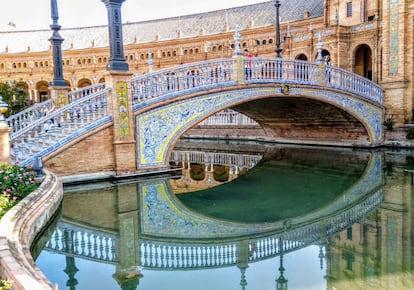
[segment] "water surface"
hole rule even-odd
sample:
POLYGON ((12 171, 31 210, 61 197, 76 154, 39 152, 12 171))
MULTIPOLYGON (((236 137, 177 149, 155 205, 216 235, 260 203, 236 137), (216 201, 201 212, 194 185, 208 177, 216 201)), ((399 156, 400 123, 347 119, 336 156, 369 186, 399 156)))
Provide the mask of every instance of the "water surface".
POLYGON ((223 146, 204 143, 200 146, 184 144, 175 148, 177 153, 172 163, 182 169, 179 175, 127 181, 116 183, 109 182, 65 187, 65 194, 60 214, 33 248, 33 254, 39 267, 51 281, 63 289, 181 289, 224 289, 282 289, 282 280, 286 279, 287 289, 412 289, 411 215, 412 193, 411 152, 375 152, 272 145, 252 144, 223 146), (176 156, 187 156, 181 160, 176 156))

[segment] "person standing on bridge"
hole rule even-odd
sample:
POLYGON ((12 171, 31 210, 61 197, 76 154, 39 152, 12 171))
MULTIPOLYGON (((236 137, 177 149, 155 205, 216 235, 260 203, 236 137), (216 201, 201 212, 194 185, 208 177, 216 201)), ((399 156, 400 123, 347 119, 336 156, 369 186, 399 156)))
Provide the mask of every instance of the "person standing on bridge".
POLYGON ((244 50, 245 54, 245 62, 244 60, 245 66, 245 79, 251 79, 252 75, 252 60, 253 54, 248 51, 248 49, 246 49, 244 50))
POLYGON ((324 56, 325 68, 326 77, 326 81, 329 82, 331 81, 331 60, 329 55, 325 55, 327 56, 324 56))

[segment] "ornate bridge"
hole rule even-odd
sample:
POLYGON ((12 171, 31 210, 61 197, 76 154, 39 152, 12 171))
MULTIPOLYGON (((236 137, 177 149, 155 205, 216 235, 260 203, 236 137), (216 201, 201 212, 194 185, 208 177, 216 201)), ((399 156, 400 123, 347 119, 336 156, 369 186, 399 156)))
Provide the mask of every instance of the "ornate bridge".
POLYGON ((224 109, 232 108, 246 115, 260 124, 268 136, 276 141, 289 142, 318 143, 343 146, 379 146, 383 141, 383 129, 384 109, 382 103, 383 90, 376 84, 354 73, 322 63, 272 58, 254 58, 246 60, 241 55, 228 59, 217 59, 175 67, 132 77, 129 81, 115 81, 112 88, 100 84, 70 92, 64 102, 54 99, 59 108, 45 116, 44 109, 52 106, 49 102, 40 104, 7 119, 11 129, 12 161, 26 165, 31 163, 38 157, 49 158, 52 153, 59 152, 100 128, 112 126, 117 130, 116 137, 122 141, 122 136, 135 132, 133 137, 135 162, 135 170, 149 170, 155 168, 168 167, 169 153, 177 140, 191 127, 224 109), (247 60, 251 71, 244 70, 247 60))

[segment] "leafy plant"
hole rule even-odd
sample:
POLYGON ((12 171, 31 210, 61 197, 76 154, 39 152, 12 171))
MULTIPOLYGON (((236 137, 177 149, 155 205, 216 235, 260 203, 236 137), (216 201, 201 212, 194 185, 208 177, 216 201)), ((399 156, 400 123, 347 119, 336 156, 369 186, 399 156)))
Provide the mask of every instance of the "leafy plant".
POLYGON ((2 100, 8 104, 8 111, 5 115, 5 117, 15 114, 19 112, 24 109, 30 105, 27 100, 27 94, 25 90, 25 83, 15 83, 12 85, 8 83, 0 83, 0 95, 2 96, 2 100))
POLYGON ((16 164, 10 165, 4 163, 0 165, 0 218, 4 215, 6 211, 12 207, 29 194, 36 189, 38 185, 35 181, 35 177, 34 173, 29 171, 23 167, 16 164))

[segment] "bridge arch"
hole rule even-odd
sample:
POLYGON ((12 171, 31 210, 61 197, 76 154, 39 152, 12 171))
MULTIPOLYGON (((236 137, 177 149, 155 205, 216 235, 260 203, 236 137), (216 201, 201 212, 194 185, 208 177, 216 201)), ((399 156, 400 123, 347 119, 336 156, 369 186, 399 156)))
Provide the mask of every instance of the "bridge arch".
MULTIPOLYGON (((352 94, 333 89, 328 89, 324 87, 300 85, 261 84, 263 85, 246 85, 232 86, 208 93, 190 94, 180 97, 180 100, 168 103, 164 102, 162 106, 152 107, 146 111, 138 110, 136 117, 137 163, 139 168, 165 167, 168 162, 168 157, 177 140, 188 130, 203 120, 217 112, 227 108, 238 106, 244 103, 265 99, 273 99, 294 100, 292 104, 297 104, 301 100, 311 100, 319 104, 325 104, 352 117, 360 123, 366 133, 366 140, 349 140, 352 144, 359 143, 368 146, 382 142, 383 138, 381 125, 383 108, 371 102, 358 97, 352 94)), ((263 125, 267 126, 269 137, 277 138, 277 130, 271 130, 279 124, 268 124, 273 122, 268 115, 261 115, 259 109, 251 110, 248 115, 263 125)), ((347 145, 341 139, 340 146, 347 145)), ((330 140, 333 145, 336 140, 330 140)))

